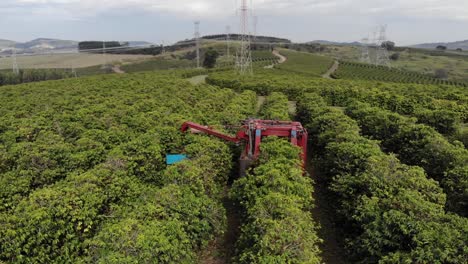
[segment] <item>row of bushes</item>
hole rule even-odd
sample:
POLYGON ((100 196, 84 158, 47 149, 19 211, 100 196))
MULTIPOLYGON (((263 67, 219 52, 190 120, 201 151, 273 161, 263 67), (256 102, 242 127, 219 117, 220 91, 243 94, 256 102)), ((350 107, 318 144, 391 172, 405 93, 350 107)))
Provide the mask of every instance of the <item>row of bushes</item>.
POLYGON ((245 177, 235 182, 230 193, 233 200, 240 204, 243 210, 242 219, 241 235, 236 245, 237 252, 236 263, 321 263, 318 245, 321 241, 317 235, 317 226, 311 217, 310 210, 313 204, 311 179, 302 175, 299 156, 300 149, 291 145, 287 140, 269 138, 263 140, 261 148, 261 156, 255 169, 245 177))
POLYGON ((230 73, 219 73, 211 75, 207 80, 208 83, 224 87, 229 87, 239 91, 245 89, 253 90, 262 95, 267 95, 272 92, 283 92, 291 98, 300 98, 304 93, 315 92, 325 97, 330 104, 337 106, 346 106, 350 101, 359 100, 395 112, 405 115, 410 115, 418 118, 418 122, 429 125, 445 135, 463 141, 463 134, 460 129, 461 124, 468 121, 468 94, 461 88, 450 86, 424 86, 413 84, 380 83, 364 81, 342 81, 338 80, 332 81, 323 79, 309 78, 302 75, 296 75, 289 73, 281 74, 262 71, 257 71, 256 77, 246 77, 240 79, 230 73))
POLYGON ((5 85, 12 85, 24 83, 43 81, 50 80, 55 80, 69 78, 76 76, 71 70, 67 69, 20 69, 19 74, 15 74, 11 72, 0 71, 0 86, 5 85))
MULTIPOLYGON (((234 183, 230 193, 231 198, 242 210, 241 233, 236 245, 237 254, 234 260, 237 263, 321 263, 318 245, 321 241, 317 235, 317 226, 311 217, 310 210, 313 206, 312 185, 310 178, 302 175, 301 162, 299 155, 301 150, 290 143, 286 140, 277 138, 263 138, 261 148, 261 155, 254 167, 245 177, 238 180, 234 183)), ((291 120, 288 113, 288 101, 286 96, 280 93, 273 93, 267 99, 260 112, 260 116, 265 119, 291 120)))
POLYGON ((267 97, 265 102, 260 112, 263 119, 270 120, 277 120, 284 121, 292 119, 289 114, 289 104, 288 97, 281 93, 277 92, 273 92, 267 97))
POLYGON ((171 75, 136 74, 110 77, 105 76, 59 82, 2 87, 4 97, 0 98, 0 172, 2 205, 9 204, 0 214, 0 262, 21 263, 195 263, 199 249, 224 232, 226 218, 221 199, 232 164, 231 149, 223 142, 200 135, 183 135, 178 132, 179 126, 188 119, 211 125, 224 123, 222 117, 241 108, 253 115, 257 103, 251 91, 238 95, 228 89, 221 89, 205 85, 194 86, 171 75), (164 154, 185 152, 190 159, 166 168, 164 154), (41 184, 30 185, 31 179, 41 184))
POLYGON ((339 79, 357 79, 381 81, 404 83, 434 84, 443 84, 463 87, 467 87, 468 84, 456 81, 444 80, 438 79, 430 75, 397 69, 384 66, 377 66, 369 64, 341 61, 338 70, 333 75, 334 78, 339 79))
POLYGON ((432 128, 421 124, 415 124, 414 120, 399 115, 377 107, 372 107, 364 103, 355 103, 346 108, 346 114, 356 120, 360 126, 363 134, 381 141, 382 146, 385 151, 398 154, 401 161, 407 164, 420 166, 425 169, 429 176, 439 182, 448 196, 447 208, 467 217, 468 209, 468 151, 460 144, 452 144, 432 128))
POLYGON ((146 155, 155 146, 149 145, 127 155, 120 153, 111 155, 105 163, 83 174, 70 176, 65 180, 33 192, 27 199, 22 200, 14 210, 0 215, 0 259, 13 263, 121 263, 125 261, 135 262, 180 263, 191 263, 195 257, 196 250, 207 243, 215 235, 223 232, 225 221, 225 214, 219 198, 231 167, 231 156, 229 148, 223 143, 203 137, 192 137, 185 151, 192 159, 160 172, 155 169, 159 164, 159 160, 146 155), (142 171, 159 175, 154 177, 155 184, 149 185, 140 180, 139 175, 142 171), (135 166, 135 158, 143 156, 140 166, 135 166))
POLYGON ((324 100, 316 94, 306 94, 299 103, 298 110, 302 122, 308 128, 317 165, 334 197, 337 216, 336 220, 346 238, 346 244, 349 254, 349 261, 364 263, 466 263, 468 226, 467 219, 444 211, 446 197, 436 182, 427 178, 423 169, 402 164, 395 156, 384 154, 377 142, 362 137, 357 123, 338 109, 328 107, 324 100))

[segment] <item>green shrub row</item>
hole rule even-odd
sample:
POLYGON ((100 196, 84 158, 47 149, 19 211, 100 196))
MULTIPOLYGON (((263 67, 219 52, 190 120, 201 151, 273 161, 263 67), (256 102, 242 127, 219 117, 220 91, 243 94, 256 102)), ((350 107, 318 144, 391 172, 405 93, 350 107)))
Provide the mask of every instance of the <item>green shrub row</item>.
POLYGON ((433 86, 410 84, 383 83, 364 81, 344 81, 338 80, 332 81, 324 79, 312 78, 297 74, 293 74, 279 70, 278 72, 256 71, 255 77, 249 77, 239 78, 227 72, 210 75, 206 82, 223 87, 228 87, 240 91, 247 89, 255 91, 262 95, 267 95, 272 92, 281 92, 286 94, 292 101, 308 92, 316 92, 323 96, 331 104, 337 106, 345 106, 353 100, 363 101, 382 108, 405 115, 410 115, 418 118, 418 122, 430 125, 443 134, 466 142, 460 132, 461 124, 468 122, 468 93, 462 88, 450 86, 433 86))
POLYGON ((0 106, 0 135, 0 172, 2 205, 8 205, 0 214, 0 262, 17 263, 195 263, 197 251, 225 230, 225 212, 220 201, 232 166, 232 153, 224 142, 201 135, 183 135, 178 131, 181 124, 188 120, 213 125, 222 124, 224 115, 240 114, 236 111, 243 108, 245 114, 255 111, 256 97, 251 91, 238 95, 228 89, 221 89, 204 85, 194 86, 166 74, 158 75, 148 73, 113 77, 104 76, 82 79, 4 87, 0 88, 5 95, 0 106), (190 159, 169 167, 165 165, 165 153, 186 153, 190 159), (30 182, 40 182, 36 186, 30 182))
POLYGON ((346 114, 355 119, 361 128, 362 133, 365 135, 381 141, 382 146, 386 152, 396 153, 402 162, 411 165, 416 165, 424 168, 430 177, 438 181, 448 196, 447 206, 449 210, 454 211, 465 216, 468 211, 468 151, 462 144, 451 144, 441 135, 433 129, 425 125, 419 124, 415 124, 413 120, 401 116, 395 113, 376 107, 372 107, 364 103, 355 103, 346 108, 346 114))
POLYGON ((261 115, 263 119, 270 120, 275 120, 286 121, 291 119, 289 115, 289 110, 288 97, 282 93, 274 92, 267 97, 265 102, 260 111, 260 115, 261 115))
POLYGON ((364 263, 465 263, 468 252, 466 245, 468 241, 468 219, 444 212, 445 195, 434 180, 428 179, 423 169, 402 164, 395 156, 383 154, 377 142, 362 137, 357 123, 338 109, 328 107, 324 100, 316 94, 308 94, 298 103, 298 112, 302 122, 309 130, 310 140, 318 168, 333 195, 331 200, 335 201, 337 226, 341 226, 345 237, 350 261, 364 263))
POLYGON ((333 76, 338 79, 357 79, 381 81, 389 82, 406 83, 431 84, 453 85, 463 87, 468 87, 468 84, 460 82, 447 80, 441 80, 429 75, 397 69, 382 66, 378 66, 367 64, 340 61, 340 66, 333 76))
POLYGON ((243 210, 242 218, 241 235, 236 245, 237 255, 235 259, 235 263, 321 263, 318 245, 321 241, 317 235, 317 227, 312 218, 310 212, 313 203, 311 179, 302 175, 299 156, 300 149, 291 145, 286 139, 268 138, 262 142, 261 156, 255 169, 245 177, 238 180, 234 183, 230 194, 233 200, 240 204, 243 210))

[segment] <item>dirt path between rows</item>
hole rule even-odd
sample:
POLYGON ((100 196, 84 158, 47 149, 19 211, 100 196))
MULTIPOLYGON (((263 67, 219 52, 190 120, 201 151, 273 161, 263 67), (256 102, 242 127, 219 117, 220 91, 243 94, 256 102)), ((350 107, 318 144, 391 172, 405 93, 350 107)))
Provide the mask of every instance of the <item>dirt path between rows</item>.
POLYGON ((192 83, 194 85, 202 84, 206 83, 206 77, 207 79, 208 75, 199 75, 188 79, 190 83, 192 83))
POLYGON ((115 73, 120 74, 125 74, 125 70, 124 72, 120 67, 120 65, 115 65, 112 67, 112 71, 115 73))
MULTIPOLYGON (((287 61, 287 57, 284 56, 280 54, 281 53, 277 50, 273 50, 272 54, 279 58, 278 64, 281 64, 287 61)), ((270 69, 275 68, 273 67, 277 64, 273 64, 271 65, 265 66, 266 69, 270 69)))
POLYGON ((319 224, 320 228, 318 232, 319 237, 323 239, 323 243, 319 245, 323 263, 328 264, 348 264, 345 258, 345 252, 343 246, 343 239, 334 223, 334 219, 335 213, 331 205, 333 201, 325 183, 321 176, 317 171, 312 163, 314 160, 310 154, 308 158, 307 170, 314 181, 314 194, 315 206, 312 210, 312 216, 315 222, 319 224))
POLYGON ((323 78, 332 79, 334 79, 330 76, 337 71, 339 67, 339 63, 338 61, 334 61, 334 63, 331 67, 326 73, 322 75, 323 78))

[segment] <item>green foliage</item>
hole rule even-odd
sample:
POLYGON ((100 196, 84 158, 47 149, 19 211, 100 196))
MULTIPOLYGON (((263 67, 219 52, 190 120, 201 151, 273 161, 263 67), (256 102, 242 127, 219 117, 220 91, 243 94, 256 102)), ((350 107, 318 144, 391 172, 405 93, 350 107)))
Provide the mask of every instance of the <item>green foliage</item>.
POLYGON ((281 50, 281 54, 287 57, 287 61, 285 63, 277 65, 275 67, 284 71, 302 74, 309 76, 320 76, 325 73, 331 67, 334 62, 333 58, 324 56, 321 56, 303 52, 299 52, 288 50, 281 50))
POLYGON ((5 85, 13 85, 17 84, 34 82, 52 80, 56 80, 74 77, 74 75, 72 71, 68 69, 21 69, 18 75, 17 75, 9 71, 8 72, 4 71, 0 71, 0 86, 5 85))
POLYGON ((285 121, 290 120, 289 112, 288 99, 283 93, 274 92, 266 98, 266 101, 261 110, 260 115, 265 119, 270 120, 274 120, 285 121))
POLYGON ((465 202, 468 198, 466 191, 468 188, 468 176, 461 168, 468 164, 468 152, 462 145, 456 144, 452 144, 433 129, 427 126, 419 124, 415 124, 413 120, 401 116, 397 114, 361 103, 349 106, 346 110, 346 113, 357 121, 361 127, 363 134, 382 141, 382 145, 385 150, 393 153, 397 153, 402 161, 407 164, 420 166, 425 169, 429 176, 440 182, 448 196, 448 208, 453 211, 465 215, 468 210, 465 202))
MULTIPOLYGON (((430 75, 421 74, 421 73, 407 71, 391 68, 384 66, 377 66, 368 64, 341 61, 338 70, 334 73, 333 77, 339 79, 350 79, 369 80, 389 82, 404 83, 433 84, 443 84, 454 85, 462 87, 468 87, 468 84, 455 81, 437 79, 430 75)), ((392 60, 398 60, 398 57, 392 57, 392 60)))
POLYGON ((320 240, 316 234, 317 227, 314 223, 309 212, 313 204, 312 193, 312 185, 310 179, 302 175, 299 157, 300 150, 283 139, 270 138, 262 142, 262 153, 257 167, 245 177, 235 182, 231 192, 231 197, 244 208, 244 220, 241 229, 241 235, 237 244, 238 255, 236 259, 237 263, 320 263, 318 244, 320 240))
MULTIPOLYGON (((466 218, 444 213, 445 195, 435 181, 427 178, 423 169, 404 165, 394 156, 384 154, 377 143, 359 135, 360 130, 356 122, 347 117, 341 111, 329 108, 324 100, 316 95, 306 95, 299 103, 298 109, 311 134, 311 143, 321 172, 325 174, 328 186, 335 196, 338 225, 342 225, 346 237, 350 260, 362 263, 411 263, 416 260, 421 263, 464 263, 467 250, 465 245, 468 232, 466 218), (438 240, 441 233, 444 239, 438 240)), ((376 126, 376 131, 386 131, 385 126, 376 126)))
POLYGON ((210 69, 215 67, 219 54, 216 50, 212 49, 209 49, 205 52, 204 57, 203 66, 206 68, 210 69))
POLYGON ((210 240, 224 232, 226 219, 221 199, 232 165, 232 154, 230 148, 220 140, 200 135, 182 135, 179 131, 181 123, 188 120, 220 126, 226 122, 224 115, 246 118, 237 109, 244 109, 245 114, 255 111, 256 97, 251 91, 239 95, 229 90, 203 85, 193 86, 180 78, 185 72, 164 72, 159 74, 142 74, 119 76, 101 76, 91 78, 1 87, 3 95, 0 99, 0 195, 2 205, 0 212, 0 260, 10 263, 135 263, 143 262, 172 263, 193 263, 199 250, 207 245, 210 240), (186 153, 190 159, 166 168, 165 153, 186 153))

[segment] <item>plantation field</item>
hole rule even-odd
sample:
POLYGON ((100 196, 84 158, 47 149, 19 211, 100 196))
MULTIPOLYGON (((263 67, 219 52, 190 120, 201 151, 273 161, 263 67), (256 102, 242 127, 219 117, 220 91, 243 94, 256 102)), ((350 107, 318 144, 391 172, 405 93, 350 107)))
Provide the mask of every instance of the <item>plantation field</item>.
MULTIPOLYGON (((99 54, 72 53, 74 54, 55 54, 45 55, 23 56, 17 56, 18 67, 27 69, 32 68, 40 69, 59 68, 83 68, 97 65, 119 63, 152 58, 154 56, 144 55, 113 55, 107 54, 104 56, 99 54)), ((0 69, 12 69, 12 59, 8 57, 0 58, 0 69)))
POLYGON ((326 79, 321 77, 334 62, 333 58, 281 49, 280 53, 289 59, 271 69, 263 69, 262 64, 277 59, 268 51, 257 51, 253 76, 241 76, 229 68, 160 70, 170 66, 167 58, 121 67, 127 74, 111 74, 0 87, 0 262, 13 263, 309 263, 367 263, 371 264, 394 263, 467 264, 468 245, 468 89, 448 82, 432 82, 428 79, 422 83, 395 81, 394 76, 405 78, 403 73, 373 68, 371 73, 359 65, 351 65, 354 72, 363 76, 383 74, 391 77, 326 79), (286 139, 271 137, 262 139, 260 156, 244 177, 239 177, 238 160, 242 147, 211 136, 179 132, 184 121, 197 122, 233 136, 237 132, 241 121, 249 118, 300 121, 309 132, 309 152, 307 164, 301 164, 300 150, 286 139), (166 165, 166 154, 185 154, 187 159, 172 165, 166 165))
POLYGON ((276 68, 286 71, 297 73, 307 74, 306 75, 318 77, 327 72, 334 62, 332 58, 328 57, 315 55, 308 53, 286 50, 282 49, 284 50, 280 50, 280 53, 288 58, 288 61, 280 65, 277 65, 276 68))
MULTIPOLYGON (((396 51, 389 51, 389 55, 395 53, 399 53, 400 55, 399 59, 395 61, 393 60, 390 61, 392 67, 400 70, 416 72, 422 74, 434 76, 436 69, 446 69, 450 80, 461 82, 468 82, 468 54, 465 52, 460 53, 451 51, 442 52, 435 52, 435 51, 402 47, 397 49, 396 51)), ((326 50, 320 53, 322 55, 332 57, 342 61, 359 62, 361 57, 361 51, 360 47, 354 46, 340 46, 326 45, 326 50)), ((372 57, 374 52, 371 48, 369 51, 372 57)))
POLYGON ((341 61, 338 70, 331 76, 338 79, 354 79, 369 80, 389 82, 406 83, 433 84, 442 84, 455 85, 464 87, 468 87, 468 83, 447 80, 437 79, 432 76, 404 70, 400 70, 395 68, 390 68, 383 66, 377 66, 366 64, 341 61))

